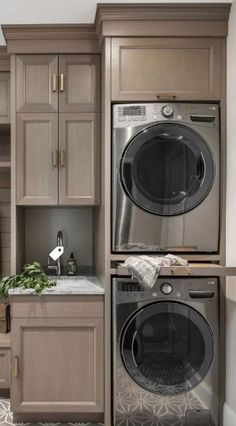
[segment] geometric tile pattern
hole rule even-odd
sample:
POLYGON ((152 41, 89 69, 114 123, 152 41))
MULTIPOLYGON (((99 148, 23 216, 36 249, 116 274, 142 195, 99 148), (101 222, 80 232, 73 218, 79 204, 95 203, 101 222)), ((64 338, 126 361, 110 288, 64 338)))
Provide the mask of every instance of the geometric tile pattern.
POLYGON ((193 411, 208 408, 197 398, 195 390, 189 392, 173 396, 162 396, 143 390, 127 373, 122 364, 117 368, 116 377, 117 382, 116 385, 117 392, 115 396, 115 408, 115 426, 186 426, 186 414, 189 410, 193 411))
POLYGON ((57 423, 48 422, 46 423, 33 423, 35 424, 29 423, 13 423, 13 416, 10 410, 10 401, 7 399, 0 399, 0 425, 3 426, 103 426, 103 424, 101 423, 94 425, 96 424, 86 423, 57 423))

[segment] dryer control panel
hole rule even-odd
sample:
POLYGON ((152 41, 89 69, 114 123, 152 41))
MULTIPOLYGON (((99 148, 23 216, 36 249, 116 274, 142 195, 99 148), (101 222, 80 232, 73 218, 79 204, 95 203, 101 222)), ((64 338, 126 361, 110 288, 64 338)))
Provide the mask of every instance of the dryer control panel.
POLYGON ((216 104, 200 104, 202 105, 194 104, 172 103, 158 103, 136 104, 121 104, 113 105, 113 128, 122 128, 142 125, 147 123, 158 122, 168 120, 179 122, 183 121, 187 123, 194 122, 206 124, 214 127, 219 125, 219 106, 216 104))

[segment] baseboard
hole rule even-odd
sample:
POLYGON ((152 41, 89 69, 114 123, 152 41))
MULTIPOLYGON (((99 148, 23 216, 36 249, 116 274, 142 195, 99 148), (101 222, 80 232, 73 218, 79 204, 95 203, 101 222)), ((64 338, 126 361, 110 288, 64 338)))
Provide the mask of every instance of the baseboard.
POLYGON ((223 426, 235 426, 236 424, 236 414, 230 407, 227 403, 224 404, 223 417, 223 426))

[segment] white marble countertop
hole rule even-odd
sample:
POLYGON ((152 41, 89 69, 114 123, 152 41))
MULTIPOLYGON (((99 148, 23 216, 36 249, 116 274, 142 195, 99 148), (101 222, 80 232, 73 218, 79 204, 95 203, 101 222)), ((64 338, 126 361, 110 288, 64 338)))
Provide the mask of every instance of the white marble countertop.
MULTIPOLYGON (((56 282, 56 286, 51 287, 46 289, 42 292, 42 295, 71 295, 69 294, 76 295, 100 295, 104 294, 104 289, 98 279, 94 276, 79 276, 71 277, 67 276, 55 277, 48 277, 56 282)), ((34 295, 35 291, 32 289, 24 289, 17 288, 9 290, 9 295, 34 295)))

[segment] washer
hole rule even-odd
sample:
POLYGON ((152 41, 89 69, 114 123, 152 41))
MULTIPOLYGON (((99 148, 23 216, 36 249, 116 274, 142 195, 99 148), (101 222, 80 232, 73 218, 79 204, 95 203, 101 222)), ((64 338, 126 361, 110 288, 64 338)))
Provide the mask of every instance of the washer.
POLYGON ((193 252, 217 252, 219 237, 219 156, 220 152, 219 131, 219 106, 215 104, 166 104, 157 103, 153 104, 121 104, 113 106, 112 172, 112 252, 180 252, 184 253, 193 252))
POLYGON ((113 314, 113 426, 141 426, 146 425, 171 426, 192 426, 196 425, 207 426, 211 425, 218 426, 219 405, 218 398, 218 336, 219 332, 218 317, 218 282, 216 278, 176 278, 158 279, 154 289, 145 289, 132 279, 122 278, 112 278, 113 314))

